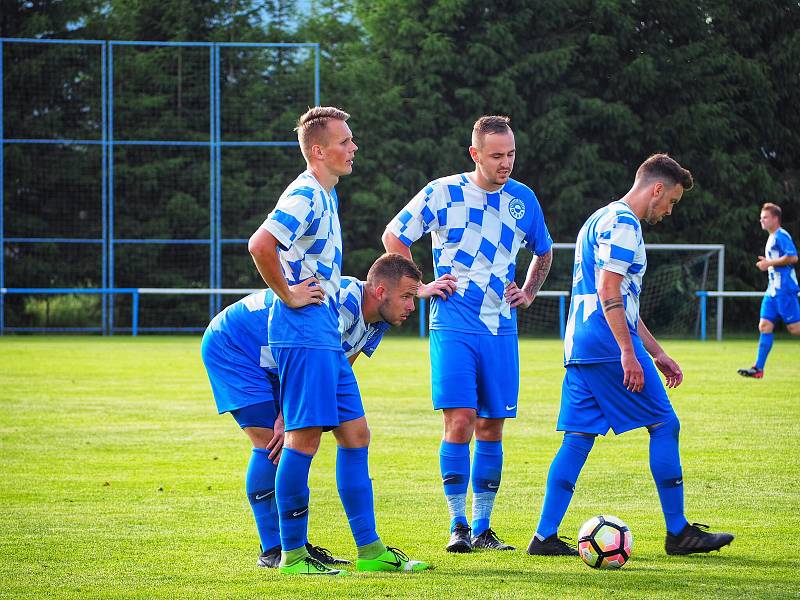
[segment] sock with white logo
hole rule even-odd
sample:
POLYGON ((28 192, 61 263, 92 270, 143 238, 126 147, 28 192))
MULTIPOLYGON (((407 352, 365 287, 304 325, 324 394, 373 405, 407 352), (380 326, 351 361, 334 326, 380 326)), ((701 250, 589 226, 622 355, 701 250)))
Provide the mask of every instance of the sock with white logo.
POLYGON ((280 544, 277 506, 275 498, 275 482, 277 467, 269 458, 269 451, 262 448, 253 448, 246 475, 246 493, 251 506, 263 551, 269 550, 280 544))
POLYGON ((308 476, 313 456, 298 451, 284 446, 277 470, 275 486, 277 505, 279 516, 281 543, 285 559, 286 553, 304 547, 307 536, 309 509, 309 499, 308 476))
POLYGON ((442 440, 440 448, 440 467, 445 495, 451 519, 450 530, 454 529, 456 524, 468 525, 466 514, 466 499, 470 470, 470 451, 468 443, 453 443, 442 440))
POLYGON ((372 482, 369 475, 368 458, 368 448, 348 448, 338 447, 336 463, 336 478, 339 495, 350 525, 351 531, 356 544, 359 548, 380 540, 376 530, 372 482))
POLYGON ((484 441, 476 439, 475 444, 471 478, 473 495, 472 528, 472 535, 478 536, 489 528, 491 514, 500 484, 502 471, 503 457, 502 441, 484 441))
POLYGON ((759 342, 756 363, 755 361, 755 366, 759 369, 763 370, 769 353, 773 345, 774 335, 773 333, 760 333, 759 342))
POLYGON ((571 433, 565 433, 561 446, 553 460, 550 467, 547 480, 545 497, 539 522, 536 529, 536 537, 541 540, 556 534, 573 496, 576 482, 582 468, 586 461, 594 443, 594 436, 571 433))
POLYGON ((684 498, 682 470, 680 462, 679 447, 679 438, 680 424, 676 416, 667 421, 650 429, 649 459, 652 476, 655 481, 665 520, 667 531, 674 535, 679 534, 688 523, 684 515, 684 498))

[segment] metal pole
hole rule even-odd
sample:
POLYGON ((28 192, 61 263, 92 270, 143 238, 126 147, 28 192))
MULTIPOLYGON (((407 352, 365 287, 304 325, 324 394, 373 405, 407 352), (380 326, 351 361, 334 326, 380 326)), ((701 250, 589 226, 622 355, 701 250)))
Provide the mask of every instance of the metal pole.
MULTIPOLYGON (((724 298, 720 295, 717 299, 717 326, 716 337, 717 341, 722 341, 723 331, 723 320, 724 322, 723 306, 724 298)), ((719 251, 719 264, 717 280, 717 287, 719 292, 724 292, 724 274, 725 252, 724 244, 719 251)))
MULTIPOLYGON (((215 46, 210 46, 209 51, 209 92, 210 96, 209 111, 209 159, 210 163, 209 182, 209 248, 210 252, 209 261, 209 288, 218 287, 215 281, 215 253, 216 249, 215 240, 215 199, 216 193, 215 170, 215 159, 216 155, 215 142, 216 137, 214 132, 215 126, 215 69, 216 65, 215 56, 215 46)), ((209 297, 209 320, 214 317, 214 297, 212 293, 209 297)))
POLYGON ((704 292, 698 292, 699 299, 700 303, 700 337, 701 341, 706 341, 707 311, 707 294, 704 292))
MULTIPOLYGON (((107 142, 108 146, 107 195, 108 210, 107 215, 107 247, 108 251, 107 266, 107 272, 108 288, 113 288, 115 284, 114 263, 114 156, 113 123, 113 88, 114 84, 113 67, 113 49, 114 43, 110 42, 108 46, 108 86, 107 90, 108 108, 107 142)), ((107 321, 108 335, 113 335, 114 327, 114 298, 112 294, 108 299, 108 317, 107 321)))
MULTIPOLYGON (((101 136, 102 142, 101 177, 101 217, 102 221, 101 270, 101 287, 106 288, 110 287, 108 279, 108 243, 107 170, 108 146, 107 129, 108 125, 107 118, 107 56, 106 52, 107 42, 101 46, 101 85, 102 119, 101 136)), ((101 294, 102 329, 103 335, 107 335, 108 325, 108 294, 101 294)))
MULTIPOLYGON (((5 149, 4 136, 4 109, 3 102, 4 94, 3 83, 4 79, 3 66, 3 56, 4 42, 0 41, 0 288, 4 288, 4 252, 5 248, 4 235, 4 224, 3 220, 4 208, 4 153, 5 149)), ((0 292, 0 337, 4 334, 5 325, 4 322, 4 303, 5 295, 0 292)))
POLYGON ((138 289, 132 291, 132 336, 135 337, 138 335, 139 311, 139 293, 138 289))

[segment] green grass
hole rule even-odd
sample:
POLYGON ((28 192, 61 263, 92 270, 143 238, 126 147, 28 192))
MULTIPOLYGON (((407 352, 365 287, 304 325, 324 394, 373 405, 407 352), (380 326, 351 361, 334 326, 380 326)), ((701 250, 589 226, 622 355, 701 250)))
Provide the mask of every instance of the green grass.
MULTIPOLYGON (((686 381, 671 397, 682 422, 682 450, 688 518, 737 534, 733 546, 713 555, 668 558, 663 551, 663 523, 647 464, 647 432, 638 431, 597 440, 561 531, 573 537, 582 521, 597 513, 613 513, 626 520, 635 535, 634 558, 620 572, 596 572, 574 559, 528 557, 524 551, 540 511, 547 468, 561 438, 554 430, 562 375, 559 341, 521 341, 522 374, 519 419, 507 422, 503 483, 492 523, 503 539, 520 547, 516 553, 445 554, 448 520, 438 475, 439 416, 430 409, 427 345, 418 339, 388 338, 373 359, 360 358, 356 367, 372 431, 371 461, 379 531, 385 541, 436 565, 436 571, 409 575, 389 574, 355 575, 347 579, 287 578, 255 566, 257 540, 243 489, 249 443, 229 416, 216 416, 195 338, 87 338, 5 337, 0 342, 0 598, 330 598, 334 597, 493 598, 570 597, 679 598, 690 597, 763 598, 798 597, 798 567, 800 449, 800 342, 788 339, 777 340, 763 381, 742 380, 734 369, 751 364, 756 342, 666 342, 668 350, 684 366, 686 381)), ((311 541, 351 558, 355 552, 334 484, 334 442, 328 434, 311 470, 311 541)))

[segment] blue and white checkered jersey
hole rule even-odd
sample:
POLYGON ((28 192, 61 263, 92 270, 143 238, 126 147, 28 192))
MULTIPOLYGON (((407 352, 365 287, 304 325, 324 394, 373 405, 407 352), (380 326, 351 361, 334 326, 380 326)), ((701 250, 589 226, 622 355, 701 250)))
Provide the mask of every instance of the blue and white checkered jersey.
POLYGON ((277 298, 270 317, 269 344, 274 347, 307 347, 327 349, 339 349, 338 310, 336 299, 340 284, 342 256, 342 239, 338 213, 338 199, 334 189, 329 195, 308 170, 288 186, 261 227, 270 232, 279 241, 279 256, 283 273, 289 285, 297 284, 311 277, 317 277, 326 295, 323 305, 310 305, 296 309, 290 308, 277 298))
POLYGON ((582 227, 577 237, 574 264, 572 293, 565 335, 565 365, 574 364, 618 361, 621 356, 621 351, 605 318, 598 296, 597 287, 601 270, 606 270, 624 276, 620 286, 620 290, 625 308, 626 319, 636 355, 644 357, 647 353, 637 331, 639 316, 639 298, 647 262, 640 221, 627 204, 621 201, 615 201, 593 213, 582 227))
MULTIPOLYGON (((800 289, 794 265, 786 265, 768 268, 769 282, 768 288, 766 293, 770 296, 789 294, 797 294, 800 289)), ((785 256, 797 256, 797 249, 789 233, 782 227, 769 236, 765 246, 765 259, 775 260, 785 256)))
POLYGON ((347 357, 353 356, 359 352, 371 357, 380 342, 385 331, 390 328, 390 324, 386 322, 366 323, 362 311, 362 304, 364 296, 364 282, 352 277, 342 277, 339 295, 339 325, 341 333, 342 347, 347 357))
POLYGON ((430 329, 499 335, 517 334, 516 312, 504 299, 505 288, 514 281, 518 251, 523 246, 539 256, 550 250, 552 243, 538 199, 532 189, 511 178, 501 189, 494 192, 483 190, 471 181, 467 174, 457 174, 433 181, 420 191, 388 225, 387 229, 408 246, 425 234, 431 233, 434 266, 436 277, 450 272, 457 277, 457 291, 445 301, 435 297, 431 301, 430 329))
MULTIPOLYGON (((208 329, 216 333, 221 333, 232 344, 242 350, 249 360, 258 365, 270 374, 278 375, 277 365, 267 344, 268 330, 269 310, 273 302, 273 294, 268 290, 263 290, 251 294, 228 306, 215 316, 209 324, 208 329)), ((224 412, 231 408, 220 407, 220 411, 224 412)))

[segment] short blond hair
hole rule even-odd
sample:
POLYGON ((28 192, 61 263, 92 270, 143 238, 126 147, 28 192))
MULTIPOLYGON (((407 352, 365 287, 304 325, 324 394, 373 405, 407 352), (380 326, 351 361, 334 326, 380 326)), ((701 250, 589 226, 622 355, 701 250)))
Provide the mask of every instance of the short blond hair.
POLYGON ((295 129, 303 156, 308 160, 310 153, 311 147, 316 144, 323 144, 327 141, 325 138, 327 123, 331 120, 336 120, 347 121, 351 115, 335 107, 318 107, 309 108, 298 120, 295 129))
POLYGON ((510 125, 510 118, 507 116, 487 115, 480 118, 474 123, 472 134, 472 146, 479 148, 485 136, 491 134, 505 133, 511 130, 510 125))
POLYGON ((781 207, 773 203, 767 202, 761 207, 761 211, 769 212, 772 216, 776 217, 780 223, 782 220, 782 211, 781 207))

